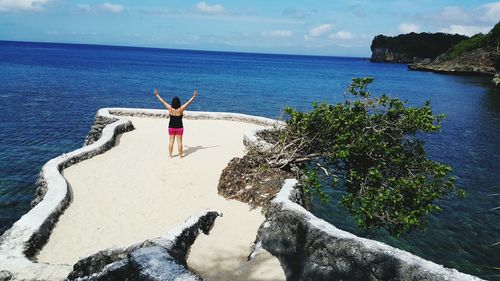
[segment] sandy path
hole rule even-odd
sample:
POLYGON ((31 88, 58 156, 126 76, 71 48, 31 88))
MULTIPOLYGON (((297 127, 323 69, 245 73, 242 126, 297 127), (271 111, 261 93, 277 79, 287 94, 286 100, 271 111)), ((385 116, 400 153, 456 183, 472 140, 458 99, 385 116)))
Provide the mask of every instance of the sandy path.
POLYGON ((64 174, 74 193, 74 200, 60 218, 48 242, 38 255, 38 262, 73 264, 80 258, 109 247, 127 245, 160 236, 192 215, 206 209, 222 211, 225 216, 216 220, 214 228, 209 236, 200 235, 192 248, 188 261, 188 266, 208 280, 285 280, 284 274, 276 259, 263 250, 252 262, 245 262, 258 227, 264 219, 259 209, 251 210, 246 204, 233 200, 227 200, 217 195, 217 185, 220 174, 231 158, 243 155, 242 133, 259 126, 245 123, 216 120, 184 120, 186 129, 184 136, 185 158, 180 160, 174 147, 174 159, 169 159, 167 150, 168 138, 167 132, 168 120, 149 118, 131 118, 136 129, 121 136, 118 145, 107 152, 63 170, 64 174))

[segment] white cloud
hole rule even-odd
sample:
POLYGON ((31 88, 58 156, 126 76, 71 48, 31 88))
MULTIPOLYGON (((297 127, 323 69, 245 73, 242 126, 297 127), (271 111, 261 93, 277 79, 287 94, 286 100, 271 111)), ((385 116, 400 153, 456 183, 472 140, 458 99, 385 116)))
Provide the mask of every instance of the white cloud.
POLYGON ((356 36, 350 32, 341 30, 335 33, 330 34, 329 37, 330 39, 334 39, 347 40, 352 39, 356 36))
POLYGON ((398 30, 403 33, 419 32, 420 31, 420 27, 418 24, 408 23, 402 23, 398 26, 398 30))
POLYGON ((17 11, 40 11, 44 9, 44 5, 51 1, 52 0, 0 0, 0 12, 17 11))
POLYGON ((196 6, 196 11, 203 14, 221 14, 225 13, 225 9, 222 5, 218 4, 210 5, 203 1, 204 2, 199 2, 196 6))
POLYGON ((310 29, 308 35, 311 37, 317 37, 323 35, 327 33, 331 30, 333 26, 330 24, 321 24, 321 25, 314 27, 310 29))
POLYGON ((444 7, 442 11, 438 14, 438 19, 444 21, 452 21, 450 22, 457 21, 468 21, 469 19, 469 14, 460 7, 454 6, 450 6, 448 7, 444 7))
POLYGON ((110 2, 106 2, 101 5, 101 9, 108 12, 115 13, 120 13, 124 11, 124 7, 122 5, 109 3, 110 2))
POLYGON ((500 18, 500 1, 480 5, 474 8, 468 9, 464 9, 458 6, 452 6, 444 7, 441 11, 436 14, 427 17, 427 18, 439 23, 443 24, 456 25, 476 25, 487 24, 492 25, 497 23, 500 18))
POLYGON ((495 23, 499 21, 500 17, 500 1, 498 2, 494 2, 486 4, 483 5, 478 8, 479 12, 483 15, 481 17, 483 21, 491 23, 495 23))
POLYGON ((487 33, 492 28, 489 26, 478 26, 458 25, 450 25, 449 27, 443 28, 439 31, 452 34, 460 34, 470 36, 474 35, 481 32, 482 33, 487 33))
POLYGON ((268 37, 275 37, 282 38, 289 37, 293 36, 293 32, 289 30, 273 30, 273 31, 266 32, 268 31, 262 33, 263 36, 268 37))

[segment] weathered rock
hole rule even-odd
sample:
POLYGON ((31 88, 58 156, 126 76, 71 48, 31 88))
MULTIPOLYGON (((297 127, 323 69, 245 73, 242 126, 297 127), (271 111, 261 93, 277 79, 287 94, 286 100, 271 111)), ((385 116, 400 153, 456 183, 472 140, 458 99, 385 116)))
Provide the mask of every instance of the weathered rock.
POLYGON ((395 37, 380 35, 374 37, 370 48, 372 52, 370 61, 375 62, 411 63, 417 62, 426 59, 434 59, 439 55, 445 52, 451 47, 459 42, 468 38, 468 37, 456 34, 454 35, 442 33, 411 33, 407 34, 401 34, 395 37))
POLYGON ((260 242, 262 247, 278 258, 283 268, 288 281, 309 280, 321 281, 325 280, 342 280, 346 281, 355 280, 371 281, 392 280, 441 280, 460 280, 465 281, 482 280, 476 277, 461 273, 453 269, 449 269, 406 252, 376 241, 358 237, 350 233, 337 229, 332 225, 316 217, 295 202, 301 197, 295 188, 296 180, 286 180, 284 186, 273 201, 266 215, 266 219, 259 229, 260 242))
POLYGON ((370 59, 370 61, 375 62, 382 62, 403 63, 411 63, 417 61, 419 61, 419 58, 404 53, 396 52, 386 47, 380 47, 372 49, 372 55, 370 59))
POLYGON ((102 130, 108 125, 116 121, 118 119, 114 118, 110 118, 105 116, 103 116, 98 113, 95 117, 94 121, 88 134, 85 140, 84 145, 85 146, 89 145, 95 142, 100 138, 102 134, 102 130))
POLYGON ((5 270, 1 270, 0 273, 0 281, 7 281, 11 280, 12 276, 13 277, 12 273, 9 273, 11 272, 5 270))
POLYGON ((498 71, 494 76, 492 80, 492 82, 496 87, 500 87, 500 74, 498 71))
POLYGON ((161 247, 155 246, 154 247, 142 248, 135 250, 130 253, 130 264, 134 271, 137 272, 137 280, 152 281, 170 281, 179 280, 186 281, 201 281, 202 279, 189 270, 184 266, 180 264, 161 247))
POLYGON ((110 281, 133 280, 143 280, 147 281, 166 280, 202 280, 187 268, 186 260, 187 254, 191 246, 200 232, 208 234, 212 227, 216 218, 222 214, 214 211, 206 211, 200 215, 191 217, 181 225, 160 238, 149 240, 123 248, 113 248, 104 250, 94 254, 79 261, 73 266, 73 270, 68 276, 68 280, 106 280, 110 281))
POLYGON ((409 64, 408 67, 410 70, 429 71, 439 73, 474 75, 482 75, 493 76, 495 73, 494 61, 500 56, 500 52, 493 49, 477 49, 466 53, 465 53, 453 59, 447 59, 446 55, 441 55, 432 61, 424 61, 417 63, 409 64))
POLYGON ((42 201, 47 191, 47 184, 42 172, 39 175, 35 184, 35 193, 34 198, 31 202, 31 208, 32 208, 42 201))

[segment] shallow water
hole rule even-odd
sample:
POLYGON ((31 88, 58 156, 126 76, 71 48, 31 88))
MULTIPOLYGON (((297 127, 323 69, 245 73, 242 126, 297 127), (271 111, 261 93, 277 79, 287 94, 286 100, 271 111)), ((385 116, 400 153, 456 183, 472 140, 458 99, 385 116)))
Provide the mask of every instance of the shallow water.
MULTIPOLYGON (((343 92, 353 76, 375 76, 375 82, 370 89, 375 93, 385 93, 403 98, 416 105, 430 99, 435 112, 447 114, 442 133, 426 136, 426 146, 432 158, 452 165, 458 184, 470 194, 464 201, 455 198, 442 200, 443 212, 429 218, 430 224, 427 230, 397 239, 376 233, 376 238, 442 264, 492 280, 499 272, 487 268, 500 265, 500 246, 489 246, 500 240, 500 210, 489 211, 500 204, 500 196, 492 196, 500 191, 500 91, 490 87, 488 78, 445 75, 407 71, 406 65, 369 63, 366 59, 354 58, 272 55, 74 45, 0 42, 0 233, 6 230, 27 210, 34 191, 34 183, 42 165, 51 158, 80 147, 89 130, 96 111, 103 107, 123 107, 162 108, 152 94, 153 87, 158 87, 162 96, 169 99, 176 94, 184 101, 190 97, 194 88, 199 88, 200 96, 189 109, 193 110, 238 112, 269 117, 278 117, 286 104, 308 110, 312 101, 336 102, 343 100, 343 92)), ((333 202, 328 205, 315 204, 314 212, 339 227, 363 235, 368 235, 358 230, 349 216, 333 202)), ((332 191, 332 197, 337 198, 342 195, 332 191)))

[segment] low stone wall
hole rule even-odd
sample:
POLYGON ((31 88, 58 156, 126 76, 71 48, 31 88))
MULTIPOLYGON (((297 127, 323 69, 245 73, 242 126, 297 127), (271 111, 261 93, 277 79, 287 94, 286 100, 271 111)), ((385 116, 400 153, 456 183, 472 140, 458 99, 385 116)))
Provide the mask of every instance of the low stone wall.
POLYGON ((300 205, 300 197, 298 191, 295 187, 298 182, 294 179, 288 179, 281 190, 277 195, 266 214, 266 219, 259 229, 260 245, 280 260, 288 281, 305 280, 342 280, 346 281, 353 280, 373 281, 386 280, 460 280, 465 281, 482 280, 476 277, 461 273, 454 269, 449 269, 409 253, 376 241, 358 237, 350 233, 340 230, 323 220, 316 217, 300 205))
MULTIPOLYGON (((114 147, 117 135, 135 129, 126 116, 155 117, 166 118, 169 113, 165 110, 117 108, 102 108, 97 113, 93 125, 85 141, 85 146, 81 148, 50 160, 43 166, 36 184, 36 191, 35 198, 32 202, 32 209, 24 215, 8 230, 0 237, 0 280, 9 280, 13 279, 26 280, 58 280, 65 279, 68 273, 72 269, 71 265, 62 265, 38 263, 32 259, 45 243, 59 217, 70 203, 71 199, 71 192, 61 172, 65 168, 104 152, 114 147)), ((186 112, 185 116, 189 119, 203 119, 230 120, 253 123, 263 125, 273 125, 276 121, 265 118, 233 113, 203 112, 186 112)), ((255 138, 251 133, 244 138, 255 138)))
MULTIPOLYGON (((133 129, 131 122, 123 118, 115 121, 102 130, 102 137, 96 142, 91 145, 57 157, 49 161, 42 167, 37 184, 36 196, 32 203, 32 209, 24 215, 7 231, 0 237, 0 269, 10 273, 12 278, 37 280, 42 279, 63 279, 72 267, 68 265, 56 265, 36 263, 30 259, 44 244, 48 238, 57 220, 71 200, 71 194, 67 184, 60 172, 65 168, 104 152, 114 146, 116 138, 119 134, 133 129)), ((101 110, 98 114, 104 118, 114 119, 107 110, 101 110)))
POLYGON ((188 269, 186 259, 190 248, 201 231, 207 235, 212 228, 216 217, 223 215, 215 211, 206 211, 199 215, 191 217, 185 222, 165 235, 155 239, 149 240, 123 248, 113 248, 104 250, 94 254, 79 261, 73 266, 73 270, 68 276, 68 280, 105 280, 109 281, 114 280, 118 281, 127 280, 145 280, 149 281, 176 280, 197 281, 202 279, 188 269))

